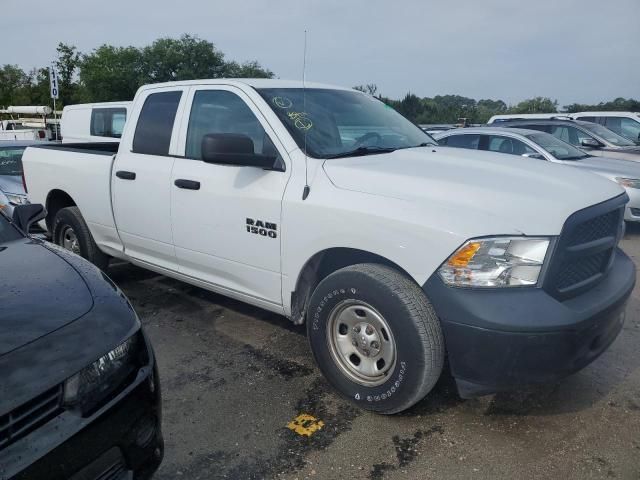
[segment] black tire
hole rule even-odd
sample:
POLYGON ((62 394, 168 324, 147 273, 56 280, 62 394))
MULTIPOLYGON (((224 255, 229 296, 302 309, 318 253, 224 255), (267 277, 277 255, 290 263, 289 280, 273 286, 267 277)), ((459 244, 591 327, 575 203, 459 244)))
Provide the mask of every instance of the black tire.
POLYGON ((107 269, 110 257, 102 252, 97 246, 86 223, 83 218, 78 208, 74 206, 61 209, 57 212, 53 222, 52 235, 53 242, 62 247, 65 248, 63 236, 70 230, 76 235, 79 251, 75 252, 91 262, 103 271, 107 269))
MULTIPOLYGON (((362 408, 384 414, 398 413, 410 407, 422 399, 434 386, 441 374, 445 357, 444 341, 439 320, 424 293, 413 281, 395 269, 380 264, 359 264, 340 269, 322 280, 312 295, 307 315, 307 332, 313 355, 321 371, 331 384, 344 396, 362 408), (343 318, 335 313, 350 310, 348 318, 353 318, 353 312, 358 315, 379 314, 391 330, 390 339, 394 344, 395 360, 385 374, 380 373, 376 385, 364 384, 358 381, 345 365, 353 356, 336 354, 338 341, 330 340, 348 331, 348 341, 360 342, 359 324, 344 330, 338 319, 343 318), (374 309, 357 310, 360 303, 374 309), (331 331, 339 331, 335 337, 331 337, 331 331)), ((382 355, 382 349, 374 356, 366 345, 355 357, 366 355, 366 361, 374 361, 377 356, 382 355)), ((388 343, 387 333, 383 332, 384 337, 388 343)))

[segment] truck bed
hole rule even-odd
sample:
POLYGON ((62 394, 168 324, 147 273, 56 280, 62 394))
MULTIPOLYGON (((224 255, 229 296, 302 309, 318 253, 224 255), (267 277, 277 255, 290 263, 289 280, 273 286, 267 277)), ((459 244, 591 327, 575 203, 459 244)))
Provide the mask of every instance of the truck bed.
MULTIPOLYGON (((117 233, 111 205, 111 173, 114 157, 118 147, 118 143, 101 142, 95 143, 46 144, 26 148, 23 157, 23 165, 28 197, 32 203, 42 203, 50 212, 60 205, 67 206, 75 204, 81 211, 97 243, 103 246, 105 250, 121 251, 121 243, 117 233)), ((49 218, 47 227, 51 227, 51 218, 49 218)))

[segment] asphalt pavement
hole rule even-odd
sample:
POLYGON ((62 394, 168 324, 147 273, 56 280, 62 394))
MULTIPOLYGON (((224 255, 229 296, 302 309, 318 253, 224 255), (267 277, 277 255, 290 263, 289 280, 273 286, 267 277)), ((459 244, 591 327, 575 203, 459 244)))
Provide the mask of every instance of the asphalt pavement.
MULTIPOLYGON (((163 394, 163 428, 167 447, 164 460, 155 480, 196 479, 406 479, 483 478, 640 479, 640 286, 636 286, 628 305, 625 327, 610 349, 586 369, 558 383, 468 400, 460 400, 450 377, 446 373, 426 399, 405 413, 387 417, 359 410, 336 394, 314 366, 303 328, 294 326, 285 318, 127 264, 112 265, 109 274, 130 298, 152 340, 159 363, 163 394)), ((622 248, 638 262, 640 254, 640 227, 629 227, 622 248)))

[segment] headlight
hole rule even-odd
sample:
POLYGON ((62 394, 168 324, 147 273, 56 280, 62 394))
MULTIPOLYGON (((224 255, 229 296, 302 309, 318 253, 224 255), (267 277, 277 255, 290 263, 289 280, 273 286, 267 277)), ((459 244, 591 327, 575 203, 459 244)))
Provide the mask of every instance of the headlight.
POLYGON ((640 189, 640 179, 629 178, 623 177, 616 177, 615 179, 617 183, 618 183, 622 186, 628 188, 640 189))
POLYGON ((144 342, 140 334, 136 334, 67 380, 64 389, 64 402, 66 406, 79 406, 83 413, 88 413, 98 407, 107 400, 109 396, 122 390, 127 381, 131 381, 133 376, 142 365, 141 353, 144 342))
POLYGON ((449 285, 461 287, 507 287, 536 285, 549 244, 549 238, 496 237, 469 240, 450 257, 440 268, 438 272, 442 280, 449 285))
POLYGON ((27 204, 29 203, 26 195, 14 194, 5 193, 4 195, 5 195, 10 204, 14 205, 14 206, 27 204))

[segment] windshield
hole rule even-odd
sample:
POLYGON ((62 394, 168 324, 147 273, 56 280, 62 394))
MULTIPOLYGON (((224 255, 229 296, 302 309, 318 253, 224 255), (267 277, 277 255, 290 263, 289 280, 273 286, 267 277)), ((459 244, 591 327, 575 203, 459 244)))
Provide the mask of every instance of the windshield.
POLYGON ((355 91, 326 89, 274 88, 257 90, 287 128, 300 148, 313 157, 322 158, 356 155, 436 144, 435 140, 393 109, 374 97, 355 91))
POLYGON ((569 144, 564 142, 553 135, 544 133, 528 134, 527 137, 550 154, 555 158, 561 160, 577 160, 583 158, 590 157, 586 153, 569 144))
POLYGON ((618 146, 635 146, 635 143, 598 124, 591 124, 587 125, 582 125, 582 127, 600 137, 607 142, 613 145, 618 146))
POLYGON ((0 147, 0 176, 10 175, 11 176, 18 176, 22 175, 22 156, 26 147, 0 147))

